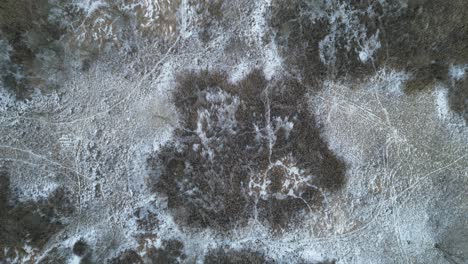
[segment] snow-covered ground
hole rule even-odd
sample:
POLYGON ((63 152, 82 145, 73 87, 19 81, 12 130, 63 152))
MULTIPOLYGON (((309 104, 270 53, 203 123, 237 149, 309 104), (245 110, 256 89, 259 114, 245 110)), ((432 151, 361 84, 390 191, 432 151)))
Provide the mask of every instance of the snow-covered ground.
MULTIPOLYGON (((269 87, 294 77, 301 83, 301 75, 290 72, 286 60, 287 56, 278 45, 277 34, 270 25, 272 1, 145 0, 119 1, 73 0, 65 6, 78 15, 67 17, 67 30, 61 38, 66 60, 63 81, 56 90, 35 89, 28 99, 20 100, 0 82, 0 171, 10 178, 10 206, 46 201, 56 190, 64 188, 74 208, 73 213, 54 219, 63 223, 42 245, 33 245, 28 237, 21 238, 22 244, 0 242, 0 263, 45 263, 49 259, 75 264, 86 258, 95 263, 103 263, 129 250, 135 251, 138 259, 150 263, 156 249, 165 250, 166 241, 177 240, 183 243, 182 253, 173 257, 181 263, 203 263, 206 255, 217 249, 258 252, 276 263, 316 263, 333 260, 337 263, 465 263, 468 259, 467 232, 468 174, 468 129, 465 118, 451 109, 448 95, 452 84, 466 80, 467 64, 451 64, 447 73, 451 82, 430 83, 434 88, 407 94, 403 85, 414 76, 405 70, 380 67, 364 79, 325 77, 318 86, 311 88, 305 99, 308 109, 329 149, 346 164, 346 184, 339 190, 328 190, 317 187, 324 196, 323 206, 317 210, 302 210, 299 225, 279 232, 253 218, 233 230, 223 231, 212 227, 200 228, 187 227, 177 222, 167 198, 153 189, 152 168, 147 162, 157 157, 164 145, 174 141, 175 131, 187 129, 174 102, 174 91, 181 75, 189 71, 225 72, 230 86, 237 87, 254 69, 262 72, 269 87), (73 253, 73 246, 80 238, 88 244, 88 255, 78 256, 73 253), (92 61, 87 71, 80 69, 81 55, 92 61), (239 38, 234 51, 227 51, 234 38, 239 38), (220 8, 222 16, 215 12, 213 6, 220 8)), ((337 40, 345 37, 344 47, 354 51, 362 64, 373 64, 382 48, 382 32, 369 33, 360 16, 377 16, 373 7, 357 10, 344 2, 338 5, 333 1, 310 1, 309 8, 323 7, 324 10, 300 10, 314 20, 323 19, 330 25, 330 31, 319 42, 317 58, 325 65, 331 66, 337 61, 337 40)), ((199 125, 190 133, 201 139, 199 147, 209 161, 214 154, 209 148, 211 127, 228 131, 235 131, 238 110, 247 105, 238 97, 215 87, 206 87, 209 92, 203 100, 213 108, 193 111, 199 125)), ((270 165, 285 168, 287 180, 296 183, 285 196, 293 196, 300 185, 314 177, 285 158, 270 165)), ((269 199, 268 182, 264 175, 255 175, 246 186, 261 188, 261 199, 269 199)), ((286 117, 276 117, 270 130, 285 129, 288 138, 297 125, 286 117)), ((11 61, 12 48, 0 37, 0 66, 11 61)), ((58 9, 51 9, 50 21, 64 14, 58 9)), ((59 8, 62 2, 49 0, 59 8)), ((266 136, 257 131, 252 137, 266 136)))

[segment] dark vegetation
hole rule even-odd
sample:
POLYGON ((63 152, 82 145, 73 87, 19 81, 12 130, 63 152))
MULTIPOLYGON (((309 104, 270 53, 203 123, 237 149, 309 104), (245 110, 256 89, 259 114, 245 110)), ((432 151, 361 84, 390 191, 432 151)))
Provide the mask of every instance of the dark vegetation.
POLYGON ((383 37, 381 41, 385 44, 385 62, 392 66, 412 73, 414 77, 406 85, 409 92, 425 89, 434 82, 447 80, 448 67, 452 64, 468 63, 468 21, 466 17, 468 13, 468 8, 465 1, 417 0, 410 0, 407 8, 401 11, 391 10, 382 20, 382 26, 383 37))
POLYGON ((328 33, 329 26, 326 21, 321 19, 314 22, 308 17, 301 15, 301 10, 307 8, 305 2, 301 1, 273 1, 270 24, 277 33, 275 42, 276 41, 281 54, 291 73, 302 78, 303 82, 313 86, 318 86, 321 79, 325 78, 328 72, 327 66, 321 63, 319 53, 319 43, 328 33))
POLYGON ((158 229, 159 221, 156 214, 148 210, 146 210, 142 208, 137 208, 134 213, 134 217, 136 218, 136 222, 138 226, 138 229, 147 232, 153 232, 158 229))
POLYGON ((150 263, 165 263, 172 264, 181 263, 186 257, 182 250, 184 246, 182 242, 175 240, 166 240, 161 244, 163 244, 161 249, 153 249, 149 250, 148 255, 149 260, 150 258, 150 263))
POLYGON ((189 0, 189 5, 195 10, 198 29, 198 33, 202 42, 206 43, 212 39, 212 33, 217 31, 215 30, 219 26, 224 17, 223 3, 226 1, 222 0, 189 0))
POLYGON ((31 247, 41 249, 51 237, 65 226, 61 219, 71 215, 74 210, 63 189, 59 189, 55 191, 46 199, 35 202, 17 202, 10 192, 10 183, 8 171, 5 169, 0 169, 0 259, 9 258, 14 257, 15 249, 22 253, 22 248, 27 242, 31 247), (4 257, 6 247, 10 249, 4 257))
POLYGON ((186 257, 183 251, 183 243, 179 241, 175 240, 164 240, 162 243, 162 248, 158 249, 154 248, 147 250, 145 257, 140 257, 136 252, 132 250, 128 250, 124 252, 119 256, 109 261, 109 264, 163 264, 175 264, 182 263, 186 257))
POLYGON ((468 64, 468 8, 466 1, 460 0, 449 1, 433 0, 411 0, 407 9, 397 16, 388 16, 383 25, 385 49, 388 54, 386 63, 396 68, 405 70, 413 74, 413 78, 407 82, 406 89, 409 93, 432 88, 436 82, 443 82, 449 86, 449 101, 451 109, 468 119, 468 89, 465 81, 456 83, 453 87, 448 77, 448 72, 451 64, 468 64))
POLYGON ((468 121, 468 77, 463 80, 454 82, 453 86, 449 89, 448 99, 451 109, 458 113, 460 113, 464 119, 468 121))
POLYGON ((88 251, 88 246, 86 242, 83 240, 81 239, 76 242, 75 243, 72 250, 74 254, 81 257, 85 255, 88 251))
POLYGON ((12 49, 10 53, 10 62, 3 66, 5 69, 0 75, 1 80, 6 88, 12 91, 18 99, 24 99, 36 88, 48 89, 53 88, 56 84, 47 79, 47 74, 43 72, 46 69, 53 73, 59 72, 63 64, 63 47, 59 44, 58 40, 66 30, 56 23, 49 22, 48 18, 49 12, 52 7, 47 0, 40 0, 36 1, 26 0, 6 0, 0 2, 0 38, 8 42, 12 49))
POLYGON ((257 210, 259 220, 268 223, 276 230, 288 227, 301 212, 321 207, 323 197, 317 189, 305 184, 297 192, 297 197, 287 196, 280 186, 287 177, 285 170, 271 165, 277 161, 292 156, 297 166, 308 175, 315 175, 307 183, 329 191, 337 190, 343 185, 345 165, 334 156, 320 136, 319 129, 307 108, 306 89, 296 81, 288 80, 270 85, 259 71, 254 71, 237 85, 229 84, 224 73, 211 73, 205 72, 190 72, 180 76, 174 95, 174 100, 182 119, 183 127, 175 132, 175 143, 168 144, 156 155, 148 160, 149 165, 152 169, 151 182, 154 191, 167 195, 168 203, 177 221, 186 226, 203 228, 210 227, 220 230, 227 230, 246 223, 257 210), (256 188, 249 189, 249 182, 258 178, 275 182, 269 188, 270 196, 261 198, 256 188), (291 121, 294 125, 288 136, 286 130, 275 122, 279 118, 291 121), (227 113, 227 109, 232 109, 232 117, 227 113), (205 133, 206 139, 202 139, 200 132, 205 133), (283 198, 274 195, 283 193, 283 198))
POLYGON ((207 264, 259 264, 276 263, 272 260, 266 258, 262 253, 245 250, 240 251, 220 249, 215 249, 217 250, 210 251, 205 257, 204 263, 207 264))
POLYGON ((109 261, 109 264, 143 264, 144 262, 142 258, 133 250, 127 250, 122 253, 117 257, 109 261))
MULTIPOLYGON (((336 48, 336 62, 332 65, 325 65, 320 61, 319 52, 319 42, 331 33, 329 21, 323 17, 312 19, 313 8, 326 9, 323 1, 316 1, 316 7, 311 7, 312 1, 301 0, 291 1, 273 1, 270 24, 276 32, 276 41, 291 73, 301 76, 306 84, 319 89, 321 82, 325 79, 344 79, 349 78, 358 79, 365 78, 381 67, 387 67, 408 72, 413 76, 406 84, 406 92, 411 93, 433 88, 436 82, 440 82, 450 85, 448 78, 449 65, 454 64, 468 64, 468 7, 463 0, 446 1, 440 0, 410 0, 407 6, 402 6, 400 1, 392 0, 382 5, 377 1, 364 0, 344 1, 336 1, 336 7, 346 2, 355 13, 360 24, 365 26, 368 37, 378 32, 381 46, 371 62, 361 63, 355 49, 358 44, 349 34, 338 34, 338 38, 331 45, 336 48), (349 40, 352 45, 351 50, 346 47, 349 40), (370 6, 373 13, 366 12, 370 6)), ((449 89, 451 94, 451 108, 466 117, 466 103, 468 99, 464 86, 458 86, 454 89, 449 89)), ((342 32, 341 26, 335 30, 342 32)))
MULTIPOLYGON (((235 250, 223 248, 213 250, 209 251, 205 257, 204 263, 207 264, 272 264, 278 262, 259 252, 248 250, 235 250)), ((297 263, 306 264, 334 264, 337 262, 334 260, 328 260, 316 262, 317 261, 305 261, 300 259, 297 263)))
MULTIPOLYGON (((313 19, 311 13, 315 12, 314 8, 324 10, 328 12, 332 12, 339 7, 342 1, 336 1, 332 7, 326 7, 323 1, 315 1, 316 5, 311 5, 312 1, 301 0, 291 1, 287 1, 275 0, 272 6, 270 24, 274 31, 277 32, 275 41, 277 42, 281 53, 291 73, 298 76, 308 85, 318 90, 322 81, 326 78, 362 78, 374 72, 374 68, 372 63, 362 63, 359 58, 355 48, 358 44, 356 40, 352 40, 350 34, 346 32, 344 26, 341 26, 336 29, 339 33, 331 46, 336 49, 336 60, 334 64, 327 65, 320 61, 319 43, 331 33, 331 26, 327 18, 323 17, 313 19), (348 41, 351 41, 352 48, 348 47, 348 41)), ((363 1, 367 4, 361 4, 364 11, 371 3, 375 4, 376 1, 363 1)), ((369 28, 368 37, 376 32, 375 28, 369 28)), ((359 19, 365 19, 366 13, 358 15, 359 19)), ((355 5, 353 3, 358 1, 351 1, 351 6, 355 5)))

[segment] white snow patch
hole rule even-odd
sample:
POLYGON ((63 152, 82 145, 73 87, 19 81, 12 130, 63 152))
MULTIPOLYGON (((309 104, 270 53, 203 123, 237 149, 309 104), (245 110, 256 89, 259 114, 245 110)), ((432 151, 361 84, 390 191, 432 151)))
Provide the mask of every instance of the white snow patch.
MULTIPOLYGON (((271 80, 277 76, 282 68, 283 60, 278 51, 277 44, 272 40, 268 45, 264 46, 262 50, 262 59, 263 73, 266 79, 267 80, 271 80)), ((244 61, 237 65, 236 65, 229 75, 229 82, 235 84, 244 79, 252 71, 255 66, 252 62, 244 61)))
POLYGON ((179 33, 182 38, 183 39, 187 39, 191 37, 194 31, 194 30, 191 29, 192 18, 196 17, 196 12, 193 7, 192 8, 188 0, 181 0, 179 11, 180 20, 179 21, 179 33))
POLYGON ((266 19, 266 14, 268 10, 268 7, 272 6, 271 5, 271 0, 262 0, 257 2, 257 5, 252 15, 253 22, 252 20, 252 25, 250 33, 250 38, 258 44, 262 44, 262 38, 268 31, 268 27, 266 19))
POLYGON ((464 64, 466 65, 451 65, 451 67, 449 69, 449 75, 453 80, 458 81, 465 79, 466 71, 468 71, 468 64, 464 64))
POLYGON ((334 46, 335 40, 335 35, 327 35, 324 39, 319 42, 319 54, 321 62, 325 64, 326 65, 334 65, 336 62, 336 47, 334 46))
POLYGON ((0 87, 0 113, 3 112, 7 112, 7 110, 16 105, 16 101, 14 96, 6 91, 6 89, 2 87, 0 87))
POLYGON ((264 172, 251 175, 248 185, 249 190, 248 194, 266 200, 273 196, 277 199, 286 199, 289 197, 299 198, 304 189, 311 187, 316 188, 311 182, 314 177, 296 166, 296 162, 291 153, 289 155, 270 164, 268 168, 264 172), (268 177, 268 171, 275 169, 281 169, 284 171, 283 178, 283 184, 280 191, 274 193, 268 188, 272 182, 268 177))
MULTIPOLYGON (((265 40, 265 36, 268 36, 269 29, 267 20, 268 10, 271 5, 271 0, 264 0, 260 1, 257 1, 251 16, 251 26, 248 31, 247 35, 251 42, 260 48, 261 58, 261 62, 263 73, 266 79, 270 80, 274 78, 282 67, 283 60, 279 54, 275 41, 265 40)), ((242 62, 234 68, 229 77, 231 83, 236 83, 246 77, 248 73, 250 73, 255 66, 253 63, 247 62, 242 62)))
POLYGON ((42 199, 46 199, 52 192, 56 190, 59 186, 57 183, 53 182, 46 182, 40 181, 42 182, 36 182, 31 186, 24 188, 26 186, 22 186, 21 191, 22 192, 18 194, 18 200, 21 201, 26 201, 30 200, 37 201, 42 199))
POLYGON ((269 45, 267 45, 263 55, 264 65, 263 70, 265 77, 267 80, 271 80, 278 72, 282 67, 283 60, 282 59, 278 52, 278 50, 275 42, 272 41, 269 45))
MULTIPOLYGON (((131 176, 128 177, 128 187, 131 194, 136 193, 141 193, 147 190, 145 180, 149 173, 147 163, 147 158, 153 151, 154 146, 144 143, 140 143, 130 147, 129 152, 132 153, 133 158, 129 161, 128 168, 131 176)), ((160 143, 159 140, 155 140, 155 145, 159 147, 160 143)))
POLYGON ((458 127, 466 127, 467 123, 465 119, 460 115, 450 109, 448 94, 449 91, 447 87, 442 86, 438 86, 432 94, 434 98, 436 109, 436 113, 438 118, 443 121, 448 125, 458 127))
POLYGON ((230 72, 229 77, 229 82, 233 84, 235 84, 242 80, 251 72, 252 68, 250 64, 246 62, 241 62, 241 63, 236 66, 235 66, 234 70, 230 72))
POLYGON ((378 31, 368 39, 362 36, 363 44, 360 44, 361 51, 359 51, 359 57, 361 61, 361 62, 365 63, 373 59, 373 56, 376 51, 381 48, 381 44, 379 40, 379 31, 378 31))
POLYGON ((400 96, 404 95, 403 87, 405 82, 410 78, 410 75, 404 72, 400 71, 391 70, 386 68, 382 68, 373 76, 372 76, 368 82, 369 86, 378 91, 383 91, 387 95, 393 95, 400 96))
MULTIPOLYGON (((338 155, 348 164, 359 164, 363 162, 367 159, 369 154, 362 149, 372 148, 370 144, 363 148, 350 136, 343 135, 342 131, 347 131, 352 129, 356 129, 356 133, 355 137, 363 137, 367 131, 361 131, 360 128, 365 125, 370 129, 374 129, 383 122, 388 122, 386 110, 380 111, 374 110, 375 106, 372 104, 379 104, 379 97, 385 97, 389 100, 399 100, 403 94, 402 88, 404 83, 410 76, 405 73, 383 68, 361 85, 362 97, 357 96, 350 101, 350 89, 348 85, 342 83, 331 81, 325 81, 322 95, 312 98, 311 105, 318 121, 326 128, 324 132, 328 136, 327 142, 331 150, 338 155), (328 127, 328 125, 336 123, 337 121, 342 127, 336 128, 328 127), (350 120, 356 116, 360 117, 352 122, 345 120, 350 120), (375 97, 364 98, 370 94, 375 94, 375 97), (342 139, 346 136, 346 140, 342 139)), ((376 134, 374 138, 380 138, 376 134)), ((384 132, 382 138, 386 137, 384 132)))
POLYGON ((85 12, 87 17, 88 17, 92 14, 99 9, 103 7, 107 7, 105 6, 109 5, 101 0, 83 0, 79 2, 74 4, 85 12))
POLYGON ((81 258, 79 256, 73 255, 73 257, 69 260, 68 264, 80 264, 81 258))
POLYGON ((445 119, 449 118, 450 110, 448 102, 448 90, 440 87, 439 86, 434 93, 436 101, 436 108, 438 115, 439 119, 445 119))
POLYGON ((15 118, 27 111, 31 111, 44 112, 48 111, 52 112, 60 109, 60 98, 56 92, 47 95, 43 95, 39 89, 35 89, 29 100, 16 100, 16 96, 8 91, 0 84, 0 113, 10 114, 12 115, 8 117, 3 115, 3 117, 11 118, 13 116, 15 118))

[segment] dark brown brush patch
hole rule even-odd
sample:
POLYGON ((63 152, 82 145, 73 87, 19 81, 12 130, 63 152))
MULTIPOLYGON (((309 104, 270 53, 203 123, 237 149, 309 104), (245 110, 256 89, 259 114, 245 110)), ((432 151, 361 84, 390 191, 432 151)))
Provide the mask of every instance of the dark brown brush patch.
MULTIPOLYGON (((442 82, 451 87, 448 77, 449 65, 454 64, 468 64, 468 8, 466 1, 460 0, 449 1, 435 0, 410 0, 407 8, 400 12, 391 12, 384 17, 382 26, 383 38, 381 42, 385 44, 384 49, 388 53, 381 56, 385 59, 385 63, 395 68, 407 71, 414 76, 406 83, 406 91, 410 93, 433 88, 436 82, 442 82)), ((449 89, 449 100, 451 109, 460 114, 467 120, 467 106, 468 94, 466 84, 458 83, 453 88, 449 89)))
POLYGON ((112 264, 135 264, 152 263, 157 264, 161 263, 168 264, 172 264, 183 263, 187 256, 183 253, 184 245, 183 243, 177 240, 172 239, 170 240, 163 240, 161 248, 150 248, 146 250, 145 256, 141 257, 136 251, 132 250, 127 250, 123 252, 118 256, 114 258, 107 261, 107 263, 112 264))
MULTIPOLYGON (((375 72, 374 64, 370 63, 362 63, 359 59, 357 52, 352 48, 348 50, 345 46, 346 41, 350 40, 348 35, 341 35, 335 40, 334 45, 336 49, 336 62, 332 65, 326 65, 320 61, 319 43, 331 32, 330 24, 326 18, 322 18, 312 19, 309 14, 313 11, 309 5, 310 1, 301 0, 287 1, 275 0, 272 4, 272 8, 269 23, 272 28, 276 33, 275 41, 278 45, 281 54, 292 73, 301 77, 303 82, 313 87, 318 89, 321 83, 324 79, 347 78, 363 78, 370 74, 375 72)), ((370 4, 375 5, 376 13, 381 12, 381 9, 377 1, 347 1, 355 9, 362 7, 363 13, 370 4)), ((368 26, 368 37, 377 32, 377 19, 367 17, 363 14, 358 18, 368 26)), ((327 10, 323 1, 316 1, 316 7, 330 12, 345 1, 336 1, 331 10, 327 10)), ((356 46, 356 40, 352 44, 356 46)))
POLYGON ((281 1, 277 0, 272 2, 271 19, 269 22, 272 28, 277 32, 275 41, 276 41, 281 54, 292 73, 302 77, 305 83, 317 85, 317 82, 326 76, 328 71, 326 66, 321 63, 319 53, 319 43, 328 33, 328 24, 325 20, 313 21, 308 18, 301 15, 301 10, 307 10, 306 3, 302 1, 281 1))
POLYGON ((156 214, 150 211, 143 208, 139 208, 135 210, 134 215, 139 230, 141 230, 147 232, 151 232, 157 230, 159 226, 159 220, 156 214))
MULTIPOLYGON (((64 226, 60 219, 71 215, 74 209, 68 199, 66 193, 63 189, 59 189, 54 192, 46 199, 35 202, 16 202, 9 192, 9 175, 7 169, 0 169, 0 259, 9 258, 15 256, 8 255, 4 256, 4 248, 19 249, 27 242, 33 247, 42 248, 51 237, 64 226)), ((10 250, 8 254, 15 254, 14 250, 10 250)))
POLYGON ((242 264, 246 263, 253 264, 265 264, 269 263, 271 264, 276 262, 268 258, 261 253, 247 250, 236 251, 236 250, 217 249, 211 251, 206 255, 204 260, 204 264, 242 264))
POLYGON ((5 87, 12 91, 18 99, 23 99, 29 96, 35 87, 40 88, 50 88, 53 84, 41 78, 37 71, 43 68, 49 68, 53 71, 58 71, 62 67, 63 55, 63 49, 57 42, 61 35, 65 33, 65 29, 58 25, 48 22, 48 17, 51 6, 47 0, 32 1, 28 0, 7 0, 0 2, 0 33, 8 42, 12 46, 12 51, 10 57, 11 63, 7 67, 6 72, 0 74, 5 87), (58 61, 58 65, 44 65, 42 61, 37 57, 42 51, 47 51, 58 61), (30 34, 32 41, 28 41, 25 35, 26 33, 30 34), (24 77, 18 78, 14 76, 20 75, 24 77))
POLYGON ((79 256, 83 256, 87 253, 88 249, 88 245, 87 244, 84 240, 81 239, 76 242, 75 243, 72 249, 72 251, 75 255, 79 256))
POLYGON ((326 260, 318 262, 313 263, 315 264, 336 264, 336 260, 332 259, 333 260, 326 260))
POLYGON ((119 256, 108 261, 109 264, 143 264, 144 262, 142 258, 138 255, 138 253, 133 250, 125 250, 127 251, 122 252, 119 256))
POLYGON ((184 247, 183 243, 177 240, 163 240, 161 248, 153 248, 147 249, 144 257, 141 257, 136 251, 132 250, 127 250, 123 252, 118 256, 108 261, 107 263, 112 264, 141 264, 145 263, 152 264, 173 264, 184 263, 186 256, 183 252, 184 247))
POLYGON ((336 191, 344 184, 344 163, 335 157, 321 137, 313 116, 309 113, 306 95, 307 90, 296 81, 288 80, 272 84, 267 82, 260 71, 254 71, 236 85, 228 83, 226 74, 205 72, 190 72, 179 76, 179 82, 174 93, 174 101, 179 111, 182 124, 182 128, 176 130, 173 143, 168 144, 156 155, 148 160, 152 172, 150 183, 154 191, 165 194, 168 199, 168 205, 179 223, 192 227, 210 227, 220 230, 227 230, 246 223, 257 212, 260 221, 265 221, 275 229, 286 228, 300 212, 320 207, 323 198, 317 188, 305 185, 301 187, 296 198, 271 196, 267 199, 259 198, 257 189, 251 188, 255 195, 249 195, 249 181, 254 180, 273 180, 269 190, 274 192, 280 190, 287 176, 284 170, 276 167, 268 171, 269 166, 279 160, 284 160, 285 164, 293 163, 308 175, 315 175, 307 182, 323 190, 336 191), (238 99, 238 107, 235 113, 235 125, 227 129, 224 122, 218 123, 218 104, 208 101, 207 94, 224 93, 228 105, 238 99), (199 114, 206 110, 213 116, 210 123, 203 122, 204 129, 211 124, 211 129, 205 129, 206 135, 211 141, 206 145, 213 150, 212 160, 205 154, 200 137, 196 133, 199 114), (288 135, 285 129, 276 125, 278 117, 292 122, 294 126, 288 135), (267 135, 268 122, 275 131, 276 141, 271 149, 267 135), (256 128, 261 131, 261 136, 257 137, 256 128))
POLYGON ((148 259, 150 260, 149 263, 164 263, 173 264, 182 263, 186 257, 183 251, 184 246, 183 243, 177 240, 166 240, 162 242, 162 248, 158 249, 153 248, 153 249, 148 250, 147 255, 148 259))
MULTIPOLYGON (((358 43, 352 42, 353 47, 349 50, 344 48, 344 43, 350 39, 346 34, 338 38, 334 43, 336 50, 336 63, 330 66, 324 65, 319 59, 319 42, 329 34, 331 29, 327 20, 322 18, 311 20, 309 16, 311 8, 306 0, 286 1, 273 1, 270 24, 276 33, 276 41, 283 57, 291 73, 301 75, 305 83, 313 87, 320 87, 321 81, 328 79, 342 78, 356 80, 364 79, 380 68, 387 67, 408 72, 413 76, 407 82, 404 89, 408 93, 412 93, 433 88, 435 83, 440 82, 450 86, 448 78, 449 65, 454 64, 467 64, 468 57, 468 6, 464 0, 445 1, 441 0, 410 0, 407 5, 403 5, 401 1, 393 0, 387 1, 382 5, 375 1, 367 0, 335 1, 336 6, 346 2, 352 10, 358 11, 359 23, 365 26, 368 37, 378 32, 381 46, 377 51, 372 62, 362 63, 359 59, 355 49, 358 43), (370 7, 373 11, 372 17, 365 11, 370 7)), ((468 98, 463 87, 458 85, 453 89, 449 89, 452 109, 462 115, 466 116, 466 102, 468 98)), ((323 1, 316 1, 316 8, 326 9, 323 1)))
POLYGON ((197 16, 198 16, 199 32, 200 39, 205 43, 211 40, 212 36, 212 32, 210 32, 210 28, 215 27, 220 23, 224 16, 223 3, 225 2, 222 0, 189 0, 189 5, 194 8, 197 16))
POLYGON ((404 70, 413 74, 413 78, 408 82, 406 87, 409 93, 428 88, 428 86, 436 81, 447 81, 448 66, 453 63, 466 63, 468 59, 468 21, 466 17, 468 13, 468 8, 465 1, 417 0, 410 0, 407 8, 394 6, 400 10, 388 10, 382 20, 382 36, 381 41, 386 54, 382 54, 385 63, 395 68, 404 70))

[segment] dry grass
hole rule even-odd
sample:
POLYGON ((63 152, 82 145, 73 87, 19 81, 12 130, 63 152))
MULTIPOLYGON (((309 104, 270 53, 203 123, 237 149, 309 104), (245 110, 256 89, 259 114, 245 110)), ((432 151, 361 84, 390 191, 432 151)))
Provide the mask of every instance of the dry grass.
POLYGON ((63 224, 58 220, 62 217, 70 216, 74 211, 70 203, 67 198, 67 194, 61 189, 57 190, 46 199, 35 202, 20 202, 14 201, 15 197, 11 197, 9 190, 9 176, 4 169, 0 177, 0 259, 15 258, 16 250, 21 254, 22 248, 26 242, 32 247, 36 249, 42 249, 50 238, 58 231, 63 228, 63 224), (4 251, 8 248, 14 250, 4 251))

